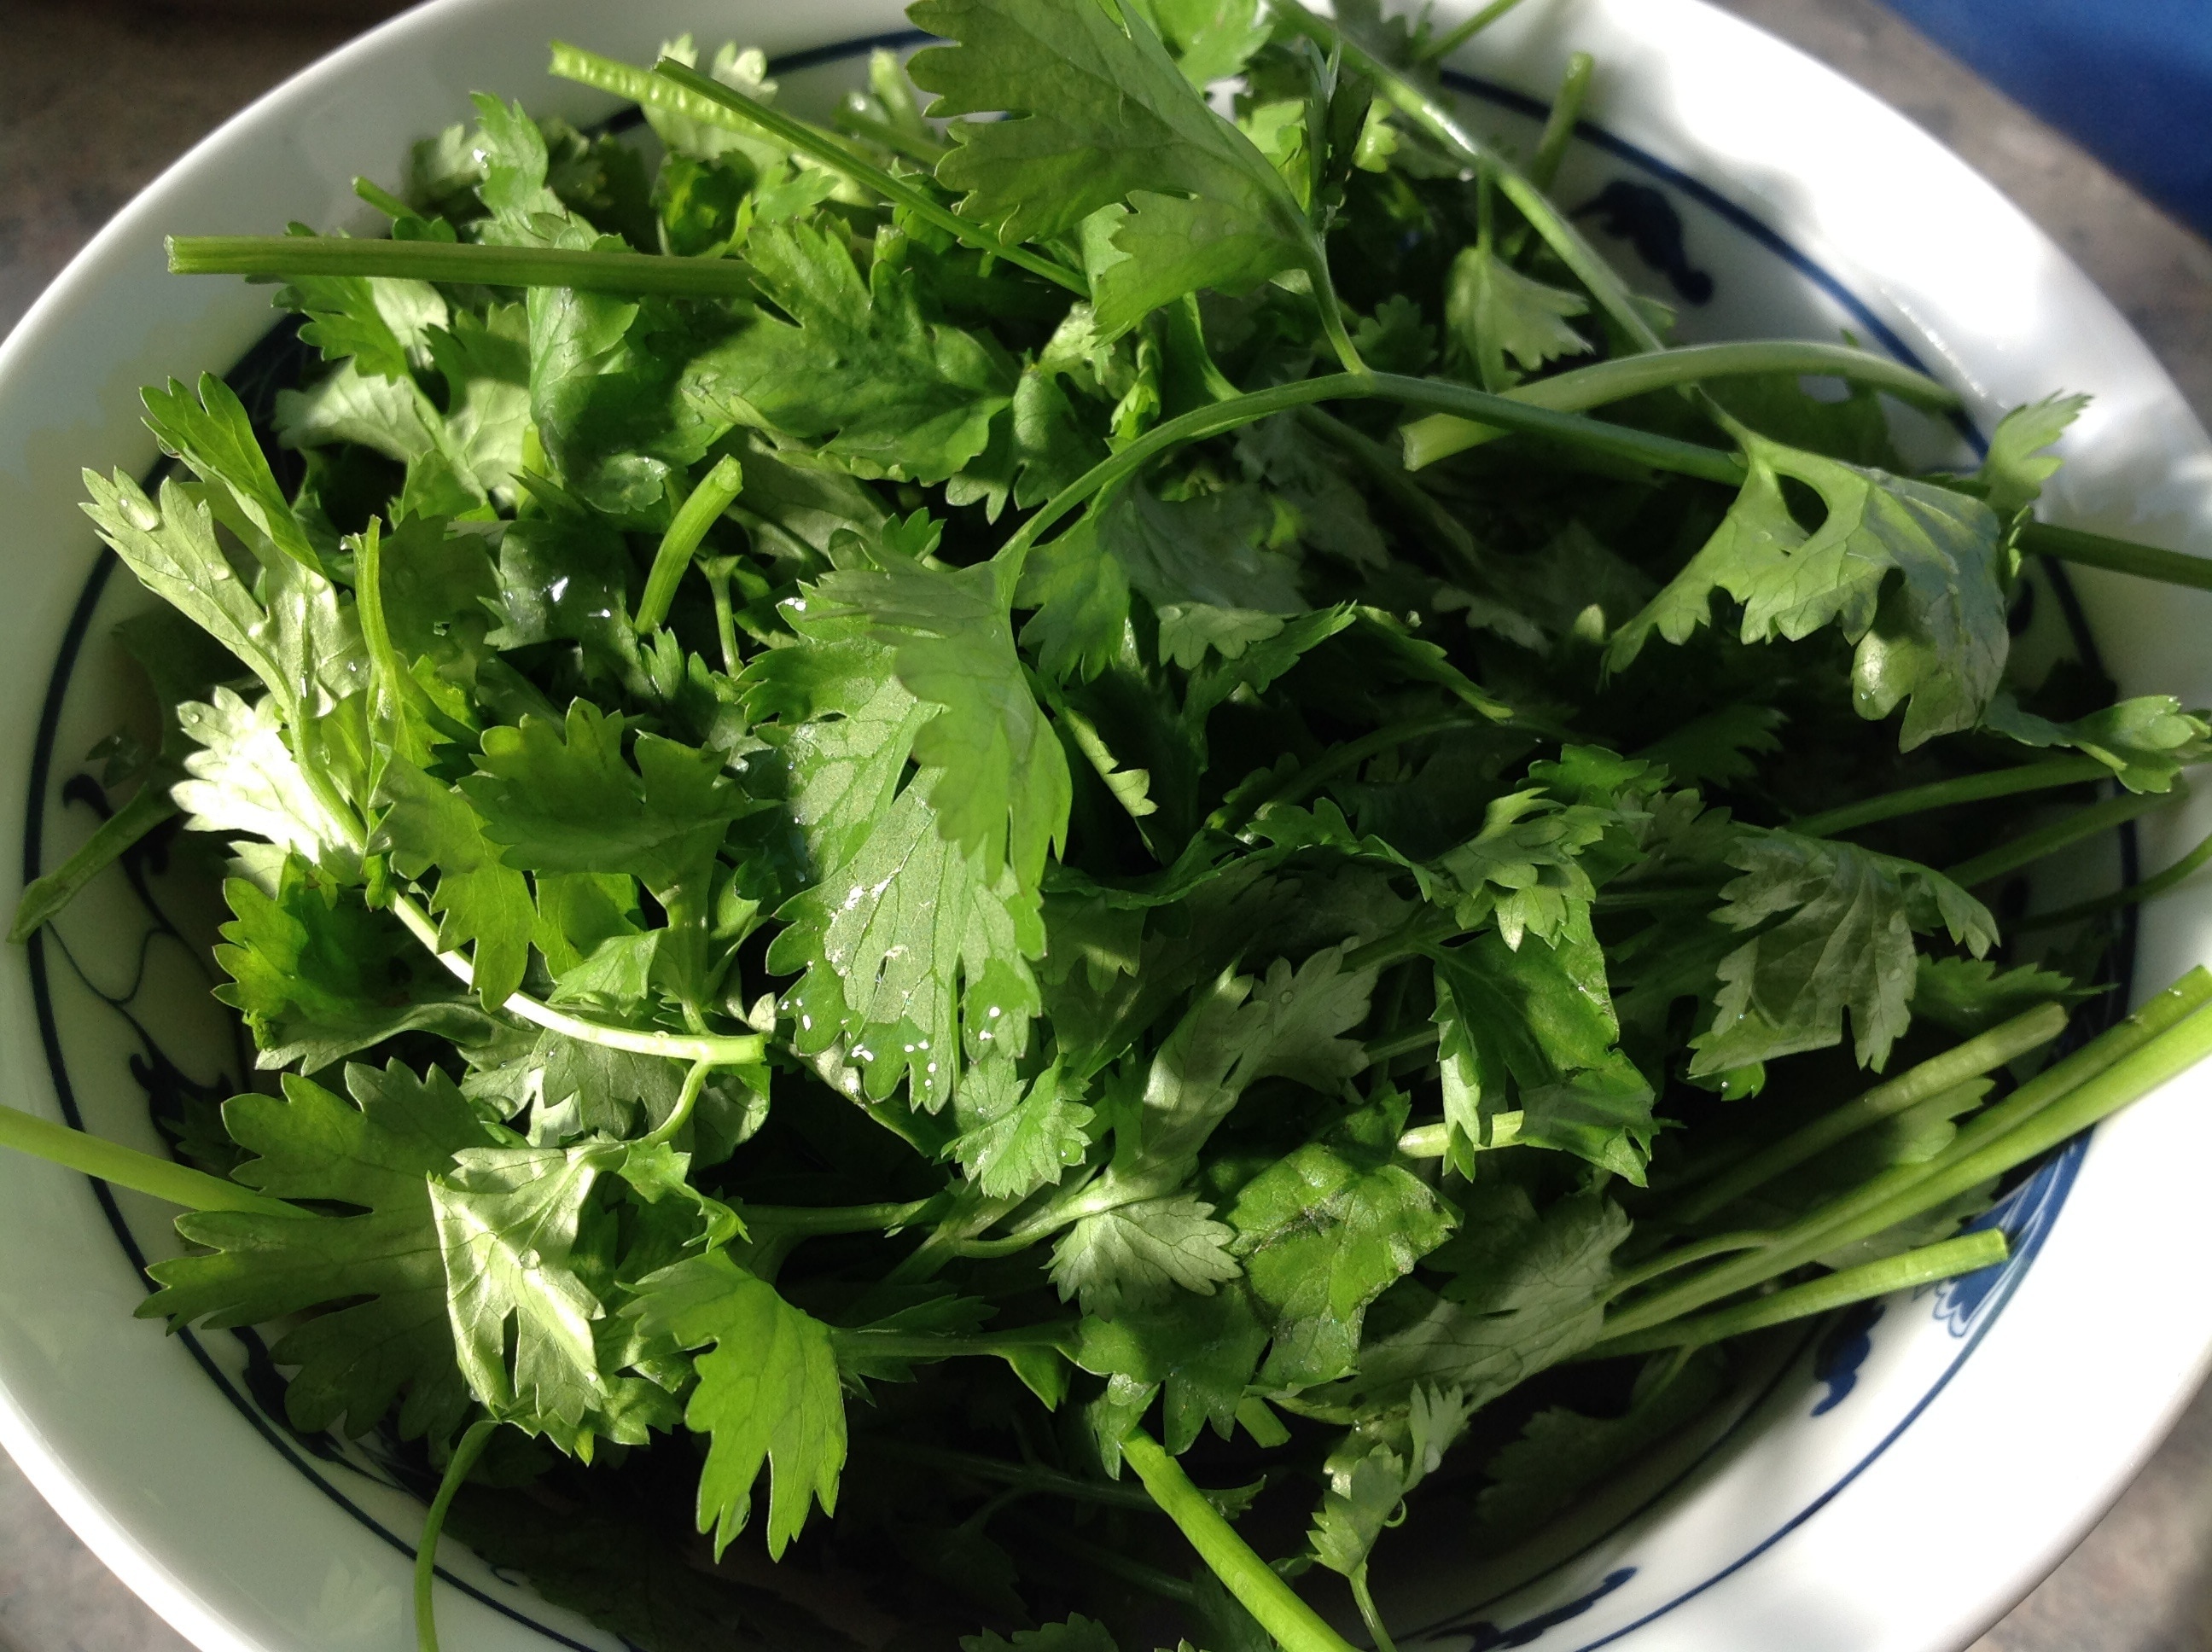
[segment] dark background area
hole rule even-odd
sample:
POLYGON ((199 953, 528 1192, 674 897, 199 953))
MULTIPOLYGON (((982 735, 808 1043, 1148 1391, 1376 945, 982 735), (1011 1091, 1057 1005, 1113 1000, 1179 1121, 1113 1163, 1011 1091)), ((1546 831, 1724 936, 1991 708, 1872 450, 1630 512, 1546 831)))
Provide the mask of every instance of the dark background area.
MULTIPOLYGON (((0 0, 0 334, 5 334, 76 250, 137 190, 227 117, 298 68, 400 8, 374 0, 0 0)), ((2072 141, 1872 0, 1719 0, 1729 9, 1794 43, 1876 93, 1960 153, 2027 211, 2106 290, 2157 352, 2202 417, 2212 408, 2212 246, 2072 141)), ((2212 1396, 2201 1396, 2120 1503, 2052 1577, 1977 1645, 1972 1652, 2212 1652, 2212 1396)), ((0 1652, 185 1652, 185 1643, 160 1623, 73 1539, 9 1462, 0 1456, 0 1652)), ((2102 19, 2105 0, 2039 0, 2039 15, 2069 6, 2102 19)), ((2031 97, 2037 88, 1979 51, 1971 52, 2031 97)))

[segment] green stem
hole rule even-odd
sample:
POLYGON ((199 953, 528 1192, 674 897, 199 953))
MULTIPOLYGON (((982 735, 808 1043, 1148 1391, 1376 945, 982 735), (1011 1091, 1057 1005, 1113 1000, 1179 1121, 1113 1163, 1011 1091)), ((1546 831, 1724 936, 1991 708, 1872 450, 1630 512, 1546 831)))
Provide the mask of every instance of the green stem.
POLYGON ((1395 1145, 1396 1153, 1409 1158, 1442 1158, 1449 1150, 1449 1126, 1443 1121, 1410 1127, 1402 1133, 1395 1145))
POLYGON ((708 558, 702 563, 702 571, 708 578, 725 674, 735 677, 743 664, 737 641, 735 615, 729 587, 731 575, 738 560, 733 556, 708 558))
POLYGON ((2181 884, 2212 859, 2212 835, 2209 835, 2186 854, 2162 872, 2118 891, 2015 920, 2012 926, 2015 932, 2055 926, 2091 918, 2151 899, 2181 884))
POLYGON ((9 1107, 0 1106, 0 1148, 13 1149, 82 1173, 195 1211, 243 1212, 267 1216, 307 1218, 308 1212, 229 1181, 9 1107))
POLYGON ((740 1212, 749 1227, 771 1227, 779 1232, 810 1236, 825 1236, 866 1232, 893 1233, 915 1224, 945 1200, 942 1193, 916 1201, 830 1207, 744 1206, 740 1212))
POLYGON ((1991 881, 2150 811, 2180 801, 2179 794, 2169 793, 2123 793, 2070 813, 2062 819, 1944 870, 1944 875, 1966 889, 1991 881))
POLYGON ((1548 192, 1576 128, 1590 86, 1595 60, 1588 52, 1573 52, 1526 173, 1531 185, 1548 192))
MULTIPOLYGON (((1573 413, 1662 390, 1721 378, 1776 374, 1830 376, 1887 391, 1915 405, 1941 409, 1957 405, 1956 395, 1942 384, 1902 364, 1850 346, 1808 341, 1759 340, 1691 345, 1624 356, 1545 377, 1502 393, 1507 400, 1573 413)), ((1400 428, 1407 469, 1411 472, 1508 433, 1499 427, 1467 417, 1438 413, 1409 422, 1400 428)))
POLYGON ((351 188, 357 197, 386 216, 394 220, 414 216, 413 209, 404 201, 365 177, 356 176, 351 181, 351 188))
POLYGON ((1348 374, 1364 374, 1368 370, 1345 325, 1342 307, 1325 264, 1308 273, 1320 312, 1323 333, 1343 369, 1348 374))
POLYGON ((1430 908, 1396 932, 1377 938, 1345 953, 1340 964, 1346 972, 1371 969, 1426 952, 1429 949, 1461 932, 1461 926, 1449 913, 1430 908))
POLYGON ((1121 1442, 1122 1453, 1155 1502, 1171 1518, 1221 1582, 1285 1652, 1352 1652, 1352 1649, 1248 1546, 1211 1502, 1194 1485, 1174 1459, 1140 1428, 1133 1430, 1121 1442))
POLYGON ((1877 823, 1942 807, 2109 779, 2112 769, 2094 756, 2076 756, 2044 761, 1899 790, 1790 822, 1785 829, 1796 836, 1827 837, 1877 823))
POLYGON ((905 1442, 871 1436, 868 1449, 953 1473, 1077 1501, 1150 1513, 1158 1513, 1158 1504, 1141 1489, 1118 1483, 1085 1479, 1034 1463, 1018 1463, 977 1454, 905 1442))
POLYGON ((1856 1133, 1980 1077, 2057 1038, 2065 1029, 2069 1013, 2060 1003, 2045 1003, 1978 1035, 1844 1102, 1729 1169, 1683 1201, 1673 1218, 1685 1224, 1695 1224, 1746 1194, 1856 1133))
POLYGON ((168 819, 180 812, 170 794, 171 778, 182 778, 173 770, 159 767, 146 777, 131 799, 111 815, 61 866, 32 882, 22 893, 7 938, 11 943, 22 943, 68 904, 96 874, 168 819))
POLYGON ((1582 1357, 1594 1359, 1674 1348, 1692 1348, 2002 1263, 2009 1255, 2005 1237, 1999 1230, 1985 1230, 1838 1272, 1750 1303, 1709 1315, 1664 1323, 1635 1334, 1611 1337, 1590 1347, 1582 1357))
POLYGON ((657 1146, 672 1139, 690 1120, 702 1095, 706 1080, 716 1065, 713 1060, 702 1059, 694 1062, 685 1077, 675 1105, 664 1122, 638 1139, 639 1146, 657 1146))
POLYGON ((682 112, 732 130, 764 132, 782 143, 905 208, 963 241, 1088 298, 1089 284, 1082 276, 1051 259, 1003 240, 972 220, 963 218, 920 188, 871 163, 824 132, 669 58, 662 58, 650 72, 556 42, 551 73, 627 96, 641 104, 672 106, 652 83, 657 80, 690 95, 681 106, 682 112))
POLYGON ((1376 1652, 1396 1652, 1394 1642, 1373 1600, 1368 1581, 1368 1564, 1364 1559, 1347 1577, 1357 1606, 1374 1643, 1376 1652))
POLYGON ((480 244, 289 236, 170 237, 167 242, 170 272, 290 277, 315 275, 381 276, 501 287, 557 287, 623 295, 726 298, 747 297, 754 289, 750 268, 737 260, 620 252, 501 246, 480 244))
POLYGON ((2083 1048, 2061 1060, 1966 1125, 1935 1160, 1894 1168, 1822 1206, 1777 1236, 1772 1244, 1692 1277, 1607 1319, 1608 1335, 1623 1335, 1660 1324, 1774 1278, 1939 1205, 2031 1159, 2192 1064, 2212 1043, 2212 1016, 2203 1010, 2212 999, 2212 973, 2200 967, 2083 1048))
MULTIPOLYGON (((498 1006, 506 1012, 531 1023, 586 1042, 617 1049, 721 1066, 750 1065, 762 1060, 767 1043, 763 1035, 676 1035, 611 1025, 568 1015, 519 991, 498 1006)), ((409 897, 395 895, 391 908, 419 942, 463 984, 473 987, 473 968, 465 956, 441 948, 436 926, 409 897)))
POLYGON ((408 706, 424 707, 426 693, 407 668, 392 639, 382 601, 380 520, 373 516, 356 539, 355 586, 357 614, 370 665, 374 694, 372 703, 387 725, 387 735, 396 753, 410 763, 420 765, 428 757, 428 747, 408 719, 408 706))
POLYGON ((414 1609, 417 1652, 439 1652, 434 1605, 437 1546, 450 1506, 500 1423, 486 1417, 471 1424, 457 1444, 428 1510, 416 1553, 414 1572, 414 1609))
POLYGON ((742 488, 742 471, 737 459, 726 455, 717 461, 677 511, 659 546, 634 620, 634 629, 642 635, 664 623, 680 583, 708 528, 735 501, 742 488))
POLYGON ((2111 570, 2158 581, 2200 589, 2212 589, 2212 560, 2094 533, 2030 519, 2021 525, 2016 541, 2022 550, 2086 566, 2111 570))
POLYGON ((1011 586, 1030 548, 1057 521, 1101 490, 1137 471, 1153 458, 1180 445, 1225 433, 1278 413, 1334 400, 1380 398, 1449 411, 1522 434, 1535 435, 1641 465, 1736 487, 1746 475, 1741 459, 1721 450, 1542 407, 1445 380, 1393 374, 1346 373, 1296 381, 1202 407, 1154 427, 1056 494, 1027 519, 1000 550, 1001 578, 1011 586))
POLYGON ((1391 1038, 1370 1042, 1365 1047, 1370 1064, 1376 1064, 1425 1048, 1439 1042, 1442 1029, 1433 1022, 1419 1024, 1391 1038))
POLYGON ((1515 9, 1522 0, 1491 0, 1489 3, 1444 34, 1417 48, 1413 54, 1415 62, 1425 64, 1436 62, 1449 55, 1474 36, 1515 9))
POLYGON ((948 152, 945 145, 932 146, 912 135, 850 107, 841 107, 834 117, 839 125, 849 132, 932 168, 948 152))
POLYGON ((1608 1302, 1666 1274, 1720 1256, 1762 1248, 1773 1243, 1778 1236, 1771 1230, 1749 1230, 1712 1236, 1667 1251, 1640 1265, 1617 1272, 1607 1291, 1608 1302))

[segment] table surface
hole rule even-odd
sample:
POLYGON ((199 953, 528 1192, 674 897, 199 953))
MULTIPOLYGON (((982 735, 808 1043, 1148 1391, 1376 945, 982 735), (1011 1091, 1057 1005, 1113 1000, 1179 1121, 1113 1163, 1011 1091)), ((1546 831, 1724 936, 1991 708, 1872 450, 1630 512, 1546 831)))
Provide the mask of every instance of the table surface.
MULTIPOLYGON (((109 215, 192 143, 253 96, 395 8, 375 0, 0 0, 0 26, 9 33, 9 91, 0 105, 0 335, 109 215)), ((2212 414, 2212 246, 2170 220, 2067 139, 2020 108, 1869 0, 1721 0, 1729 9, 1795 43, 1873 90, 1948 144, 2006 191, 2087 270, 2149 342, 2201 415, 2212 414)), ((1972 1648, 1972 1652, 2212 1652, 2212 1389, 2207 1389, 2111 1514, 2043 1585, 1972 1648)), ((0 1456, 0 1652, 188 1652, 188 1649, 78 1545, 6 1458, 0 1456)))

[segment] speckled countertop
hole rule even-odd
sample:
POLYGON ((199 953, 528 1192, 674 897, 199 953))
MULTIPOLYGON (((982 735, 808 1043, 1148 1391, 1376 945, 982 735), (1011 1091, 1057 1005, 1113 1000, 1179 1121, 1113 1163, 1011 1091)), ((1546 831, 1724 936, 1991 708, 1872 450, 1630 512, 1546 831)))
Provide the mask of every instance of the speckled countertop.
MULTIPOLYGON (((0 32, 8 71, 0 98, 0 333, 5 332, 71 255, 131 195, 222 118, 297 68, 397 8, 374 0, 0 0, 0 32)), ((2091 274, 2150 343, 2203 417, 2212 407, 2212 246, 2169 220, 2081 151, 1868 0, 1721 0, 1729 9, 1792 41, 1873 90, 1946 142, 2013 197, 2091 274)), ((1973 1647, 1972 1652, 2212 1652, 2212 1390, 2207 1390, 2111 1514, 2046 1582, 1973 1647)), ((146 1610, 76 1541, 5 1457, 0 1457, 0 1652, 188 1652, 185 1643, 146 1610)))

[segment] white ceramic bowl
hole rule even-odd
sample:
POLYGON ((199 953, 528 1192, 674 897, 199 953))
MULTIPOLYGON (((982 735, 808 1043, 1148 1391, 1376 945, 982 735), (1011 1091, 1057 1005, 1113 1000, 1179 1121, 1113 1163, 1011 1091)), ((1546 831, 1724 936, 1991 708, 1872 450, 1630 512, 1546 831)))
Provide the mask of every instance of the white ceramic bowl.
MULTIPOLYGON (((1963 1645, 2028 1588, 2117 1494, 2197 1383, 2212 1345, 2212 1297, 2185 1277, 2212 1127, 2212 1075, 2191 1075, 2143 1102, 2028 1183, 2002 1212, 2017 1256, 2005 1269, 1887 1305, 1879 1319, 1810 1349, 1633 1486, 1510 1595, 1475 1556, 1432 1568, 1401 1592, 1395 1614, 1436 1646, 1935 1652, 1963 1645)), ((2021 215, 1924 134, 1827 70, 1695 0, 1535 0, 1463 58, 1477 125, 1522 144, 1571 47, 1596 52, 1598 88, 1560 188, 1577 205, 1615 182, 1656 192, 1682 224, 1684 312, 1685 337, 1853 334, 1923 364, 1960 390, 1975 425, 2057 387, 2094 392, 2049 508, 2058 519, 2182 547, 2212 547, 2212 448, 2176 391, 2112 307, 2021 215)), ((637 58, 679 30, 767 47, 792 99, 826 103, 875 44, 905 37, 891 0, 821 0, 804 8, 744 0, 434 0, 320 62, 218 131, 126 209, 69 268, 0 349, 0 541, 17 640, 0 658, 0 862, 33 876, 83 839, 95 817, 64 788, 125 701, 109 623, 147 600, 112 569, 76 509, 81 465, 144 472, 156 459, 135 394, 141 383, 231 367, 271 325, 264 288, 162 274, 164 233, 267 232, 291 219, 367 230, 349 178, 398 176, 410 141, 467 115, 466 94, 488 89, 583 123, 609 113, 605 101, 543 72, 550 35, 637 58)), ((0 1156, 0 1440, 73 1527, 134 1589, 204 1649, 399 1652, 411 1645, 406 1584, 420 1506, 371 1455, 289 1433, 250 1337, 168 1335, 136 1318, 142 1259, 173 1251, 165 1209, 35 1163, 0 1156)), ((107 874, 43 941, 0 957, 0 1100, 154 1147, 144 1081, 160 1052, 185 1080, 221 1089, 243 1065, 189 950, 122 876, 107 874)), ((2212 700, 2211 598, 2082 575, 2078 607, 2124 689, 2212 700)), ((448 1546, 440 1615, 448 1648, 510 1650, 618 1643, 448 1546)), ((2212 896, 2172 896, 2144 914, 2135 976, 2155 987, 2212 951, 2212 896)), ((2144 833, 2145 864, 2160 865, 2207 826, 2205 803, 2144 833)), ((1668 297, 1668 277, 1601 234, 1634 282, 1668 297)), ((168 912, 191 898, 157 881, 146 890, 168 912)))

